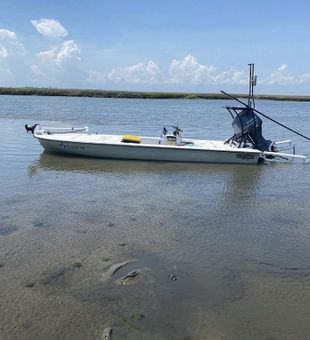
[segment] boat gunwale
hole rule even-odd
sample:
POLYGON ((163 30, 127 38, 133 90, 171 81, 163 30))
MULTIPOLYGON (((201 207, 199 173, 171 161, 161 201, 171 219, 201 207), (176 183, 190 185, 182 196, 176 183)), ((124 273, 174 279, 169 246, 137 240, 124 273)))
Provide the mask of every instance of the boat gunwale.
POLYGON ((175 150, 202 151, 217 152, 240 153, 244 153, 246 154, 253 153, 261 157, 262 153, 260 150, 255 149, 235 148, 225 150, 223 149, 217 149, 203 148, 183 146, 170 145, 166 145, 162 144, 156 145, 149 144, 145 145, 138 143, 125 143, 119 142, 119 143, 97 142, 99 143, 92 142, 70 141, 63 140, 59 139, 50 139, 43 135, 38 135, 34 134, 35 138, 47 141, 58 143, 69 143, 87 145, 94 145, 101 146, 106 145, 120 147, 128 147, 151 148, 162 149, 175 150))

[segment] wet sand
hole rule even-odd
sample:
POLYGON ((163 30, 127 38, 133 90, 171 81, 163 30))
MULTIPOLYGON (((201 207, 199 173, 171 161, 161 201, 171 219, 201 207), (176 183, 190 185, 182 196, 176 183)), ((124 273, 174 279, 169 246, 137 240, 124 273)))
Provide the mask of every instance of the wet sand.
POLYGON ((237 339, 244 338, 259 339, 270 338, 279 339, 306 338, 308 332, 310 268, 283 268, 264 263, 253 262, 238 268, 236 259, 204 257, 204 261, 197 263, 198 257, 188 258, 184 256, 189 249, 186 238, 179 233, 175 227, 151 221, 147 224, 141 224, 132 218, 127 220, 104 223, 83 230, 72 221, 66 230, 32 226, 4 238, 6 242, 1 242, 1 325, 1 339, 100 339, 105 327, 113 327, 113 339, 237 339), (120 285, 116 281, 134 269, 141 269, 142 277, 128 285, 120 285), (119 262, 133 260, 109 276, 105 276, 109 268, 119 262), (131 226, 135 227, 128 234, 123 228, 131 226), (170 273, 177 279, 171 280, 170 273))

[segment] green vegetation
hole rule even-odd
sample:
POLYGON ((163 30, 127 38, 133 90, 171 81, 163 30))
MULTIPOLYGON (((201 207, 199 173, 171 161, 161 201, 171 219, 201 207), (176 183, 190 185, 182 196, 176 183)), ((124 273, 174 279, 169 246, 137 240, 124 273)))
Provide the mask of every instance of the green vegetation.
MULTIPOLYGON (((70 89, 48 88, 23 87, 17 88, 0 87, 0 95, 26 95, 49 96, 59 96, 82 97, 111 98, 122 98, 145 99, 228 99, 228 97, 221 93, 216 94, 212 93, 193 93, 171 92, 149 92, 127 91, 98 90, 86 89, 70 89)), ((310 96, 298 96, 276 95, 256 95, 256 99, 287 101, 310 101, 310 96)), ((239 98, 247 98, 247 94, 233 94, 239 98)))

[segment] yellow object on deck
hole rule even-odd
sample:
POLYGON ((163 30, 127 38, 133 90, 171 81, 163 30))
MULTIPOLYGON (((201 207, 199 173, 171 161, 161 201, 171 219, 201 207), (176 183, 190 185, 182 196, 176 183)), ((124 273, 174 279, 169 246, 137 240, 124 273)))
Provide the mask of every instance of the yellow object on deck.
POLYGON ((141 141, 141 137, 132 135, 124 135, 122 138, 122 142, 127 143, 140 143, 141 141))

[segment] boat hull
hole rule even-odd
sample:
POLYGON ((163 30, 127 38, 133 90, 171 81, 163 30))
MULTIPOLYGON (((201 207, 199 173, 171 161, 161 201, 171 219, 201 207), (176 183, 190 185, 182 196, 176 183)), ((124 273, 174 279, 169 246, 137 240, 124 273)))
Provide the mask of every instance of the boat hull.
POLYGON ((239 149, 235 148, 230 150, 211 150, 194 148, 172 147, 157 145, 124 144, 91 143, 53 140, 37 137, 42 147, 48 152, 61 154, 100 158, 143 160, 160 161, 183 162, 221 163, 238 164, 258 164, 261 154, 256 150, 239 149))

